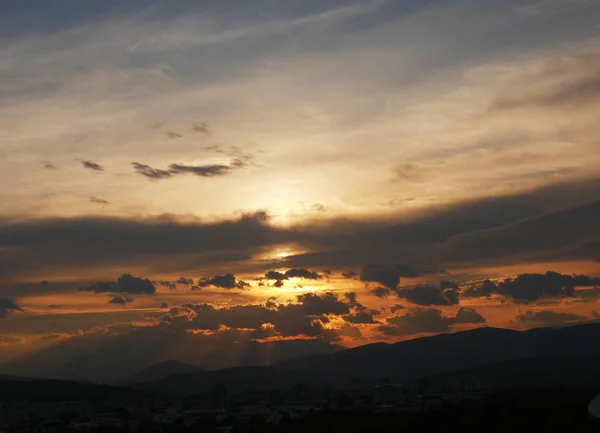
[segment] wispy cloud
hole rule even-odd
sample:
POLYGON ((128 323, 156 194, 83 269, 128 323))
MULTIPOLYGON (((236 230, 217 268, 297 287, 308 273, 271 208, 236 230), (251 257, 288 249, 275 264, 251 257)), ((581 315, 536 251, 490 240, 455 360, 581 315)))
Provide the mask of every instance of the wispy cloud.
POLYGON ((92 161, 84 160, 79 160, 83 167, 94 171, 104 171, 104 167, 97 163, 92 161))

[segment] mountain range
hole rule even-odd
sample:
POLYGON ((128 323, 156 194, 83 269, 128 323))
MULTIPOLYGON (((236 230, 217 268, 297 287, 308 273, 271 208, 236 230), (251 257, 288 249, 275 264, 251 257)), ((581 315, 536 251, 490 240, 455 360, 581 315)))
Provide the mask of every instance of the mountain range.
POLYGON ((521 331, 486 327, 449 334, 443 334, 390 344, 376 343, 330 353, 293 358, 267 366, 244 366, 207 371, 198 366, 175 361, 159 362, 119 382, 147 391, 171 394, 187 394, 204 392, 219 382, 233 390, 250 390, 290 388, 300 383, 338 387, 361 381, 371 384, 382 378, 400 382, 411 382, 427 376, 447 381, 458 377, 478 376, 483 386, 489 387, 551 384, 579 386, 584 383, 600 385, 600 345, 595 344, 600 338, 600 323, 587 323, 560 328, 543 328, 521 331))

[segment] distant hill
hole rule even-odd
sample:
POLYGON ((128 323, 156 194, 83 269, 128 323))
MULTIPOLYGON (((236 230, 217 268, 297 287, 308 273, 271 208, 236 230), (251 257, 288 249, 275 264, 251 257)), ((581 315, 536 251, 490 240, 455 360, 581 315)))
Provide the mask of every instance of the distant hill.
POLYGON ((344 373, 361 377, 384 376, 394 377, 402 380, 463 370, 510 361, 533 358, 560 358, 565 357, 600 358, 600 346, 593 343, 600 340, 600 323, 589 323, 560 328, 540 328, 522 332, 511 330, 485 327, 451 334, 443 334, 391 344, 371 344, 330 354, 304 357, 290 360, 276 364, 277 368, 296 370, 310 370, 327 371, 333 374, 344 373))
POLYGON ((141 389, 172 394, 204 393, 219 382, 232 390, 251 390, 288 389, 300 383, 316 386, 344 387, 357 381, 368 384, 383 378, 406 382, 413 381, 423 377, 435 377, 441 380, 450 380, 471 376, 479 377, 483 386, 501 387, 528 386, 542 386, 548 384, 578 386, 589 379, 600 384, 600 346, 593 343, 600 340, 600 324, 592 323, 560 328, 543 328, 520 332, 512 330, 492 328, 483 328, 450 334, 444 334, 391 344, 377 343, 324 355, 301 357, 267 367, 243 367, 171 376, 158 381, 142 385, 141 389))
POLYGON ((139 384, 149 382, 155 382, 169 376, 192 373, 196 373, 205 371, 204 369, 198 366, 179 362, 174 360, 168 360, 150 366, 135 374, 121 381, 121 384, 126 385, 139 384))
POLYGON ((99 383, 119 384, 151 365, 164 360, 167 352, 176 348, 177 361, 211 370, 241 366, 265 366, 303 355, 334 352, 342 347, 320 340, 271 341, 266 343, 252 342, 243 345, 233 344, 226 344, 216 347, 204 347, 193 334, 185 332, 166 332, 161 329, 141 327, 129 333, 120 336, 98 333, 89 334, 60 341, 49 347, 36 353, 0 366, 1 373, 19 376, 35 376, 47 378, 67 380, 84 380, 99 383))
POLYGON ((135 386, 137 389, 173 395, 184 395, 208 393, 216 384, 223 384, 231 392, 279 390, 291 389, 300 383, 319 387, 325 385, 340 387, 346 386, 350 378, 343 374, 332 374, 328 372, 305 370, 290 370, 271 367, 238 367, 219 370, 171 376, 155 382, 140 384, 135 386))
POLYGON ((6 375, 0 374, 0 382, 9 381, 23 381, 40 380, 39 378, 35 378, 29 377, 20 376, 6 375))

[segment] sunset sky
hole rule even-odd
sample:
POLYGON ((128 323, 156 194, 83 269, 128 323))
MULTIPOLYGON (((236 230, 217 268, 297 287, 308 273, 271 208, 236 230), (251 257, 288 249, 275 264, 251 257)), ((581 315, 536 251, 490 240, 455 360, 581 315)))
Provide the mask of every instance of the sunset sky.
POLYGON ((596 0, 225 0, 3 0, 0 5, 0 260, 0 365, 0 372, 62 376, 65 362, 84 359, 111 365, 97 375, 76 371, 71 376, 98 379, 129 374, 156 361, 173 358, 214 368, 249 363, 269 363, 291 356, 485 326, 523 329, 600 319, 600 3, 596 0))

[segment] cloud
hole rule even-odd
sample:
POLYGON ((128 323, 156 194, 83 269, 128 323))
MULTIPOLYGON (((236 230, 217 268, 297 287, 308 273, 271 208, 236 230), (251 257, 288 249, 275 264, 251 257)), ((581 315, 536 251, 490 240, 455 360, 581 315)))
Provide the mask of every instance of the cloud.
POLYGON ((373 316, 378 313, 375 311, 359 311, 352 314, 342 316, 345 321, 349 323, 358 324, 370 324, 377 323, 373 316))
POLYGON ((23 311, 23 310, 13 299, 9 298, 0 298, 0 319, 4 318, 10 313, 16 311, 23 311))
POLYGON ((198 132, 205 134, 210 135, 210 130, 208 124, 204 122, 195 122, 197 123, 193 123, 192 127, 193 131, 198 132))
POLYGON ((137 173, 150 179, 156 180, 159 179, 164 179, 172 177, 172 175, 169 171, 153 168, 147 165, 138 163, 139 162, 133 162, 132 165, 137 173))
POLYGON ((292 268, 284 272, 273 271, 269 271, 265 274, 264 278, 268 280, 275 280, 274 287, 283 287, 283 281, 293 278, 298 278, 302 279, 315 280, 322 279, 323 275, 319 274, 316 272, 303 269, 292 268))
POLYGON ((458 311, 455 318, 455 323, 465 323, 470 324, 485 323, 486 319, 478 313, 473 308, 461 307, 458 311))
POLYGON ((525 97, 506 99, 500 99, 492 104, 491 111, 540 108, 563 108, 576 107, 585 104, 597 103, 600 99, 600 73, 596 73, 580 77, 573 77, 568 73, 562 74, 563 81, 548 89, 533 95, 530 94, 525 97))
POLYGON ((346 270, 348 271, 343 271, 341 274, 344 278, 353 279, 357 277, 358 275, 358 273, 354 271, 350 270, 346 270))
POLYGON ((473 284, 468 287, 462 292, 462 296, 467 297, 485 297, 494 294, 506 297, 514 300, 518 302, 532 302, 544 298, 564 298, 573 297, 577 295, 576 287, 589 287, 600 285, 600 278, 594 278, 584 275, 567 275, 549 271, 544 274, 533 274, 529 273, 521 274, 514 278, 507 278, 502 281, 496 282, 485 280, 481 283, 473 284))
POLYGON ((175 132, 171 131, 167 131, 165 135, 169 138, 172 139, 182 138, 182 134, 175 132))
POLYGON ((571 313, 559 312, 552 310, 539 310, 537 311, 529 310, 524 313, 517 315, 515 321, 519 323, 526 324, 544 326, 551 326, 584 321, 589 320, 587 317, 571 313))
POLYGON ((159 308, 164 309, 165 309, 169 308, 168 304, 164 302, 162 303, 161 304, 159 308))
POLYGON ((89 169, 95 171, 104 171, 104 167, 99 164, 92 161, 84 160, 79 160, 84 168, 89 169))
POLYGON ((186 285, 193 285, 194 283, 193 279, 183 277, 179 277, 176 281, 177 284, 186 285))
POLYGON ((389 288, 394 289, 396 288, 400 281, 400 272, 396 268, 375 264, 366 264, 362 269, 360 275, 360 280, 366 282, 377 282, 389 288))
POLYGON ((441 286, 436 286, 427 284, 429 285, 421 285, 410 288, 400 289, 396 290, 398 297, 403 298, 414 304, 426 306, 438 305, 439 306, 454 305, 458 304, 458 292, 454 289, 445 289, 441 286))
POLYGON ((376 288, 371 290, 371 293, 377 297, 382 298, 387 298, 390 294, 390 289, 383 287, 378 287, 376 288))
POLYGON ((95 293, 120 293, 148 295, 153 295, 156 291, 154 284, 150 280, 138 277, 135 277, 129 274, 123 274, 118 278, 116 282, 98 282, 86 287, 81 288, 82 291, 91 291, 95 293))
POLYGON ((115 296, 110 299, 109 304, 114 304, 125 305, 125 304, 133 302, 133 298, 127 296, 117 295, 119 296, 115 296))
POLYGON ((420 307, 411 309, 404 315, 396 316, 386 319, 386 324, 377 328, 386 335, 394 335, 398 336, 411 335, 423 333, 435 333, 448 332, 453 324, 477 324, 484 323, 486 320, 473 309, 469 308, 463 308, 459 309, 455 317, 443 316, 440 310, 433 308, 425 308, 420 307))
POLYGON ((300 295, 297 298, 302 307, 302 311, 307 315, 311 315, 332 314, 336 315, 347 314, 352 306, 353 303, 351 299, 347 302, 342 301, 334 292, 327 292, 322 294, 308 293, 300 295))
POLYGON ((169 172, 177 174, 184 173, 188 173, 193 174, 197 176, 204 177, 210 177, 221 176, 225 175, 230 174, 233 168, 237 168, 235 161, 230 165, 215 164, 207 165, 197 165, 171 164, 169 167, 169 172))
POLYGON ((243 289, 250 286, 249 284, 244 281, 240 280, 236 280, 236 277, 230 273, 226 273, 226 274, 203 278, 198 282, 198 286, 201 287, 213 286, 226 289, 243 289))
POLYGON ((421 276, 422 272, 415 268, 409 265, 403 264, 402 264, 395 265, 400 277, 407 278, 416 278, 421 276))
POLYGON ((406 307, 400 304, 396 304, 390 307, 390 311, 393 313, 397 313, 395 312, 406 309, 406 307))
POLYGON ((359 328, 351 325, 347 323, 345 323, 339 330, 340 335, 353 338, 358 338, 362 337, 362 334, 359 328))
POLYGON ((12 344, 19 343, 23 341, 23 338, 15 335, 1 334, 0 335, 0 345, 7 344, 12 344))
POLYGON ((497 287, 495 283, 487 279, 479 283, 470 284, 468 287, 461 292, 461 296, 465 298, 489 297, 496 292, 497 287))
POLYGON ((74 267, 136 266, 142 263, 156 272, 188 272, 196 268, 195 263, 204 263, 208 270, 214 265, 223 269, 262 252, 268 247, 294 244, 308 251, 271 262, 253 263, 254 270, 284 266, 291 269, 330 268, 335 270, 364 265, 361 274, 362 281, 375 282, 389 288, 395 288, 403 275, 417 275, 395 265, 380 265, 396 257, 417 270, 465 266, 523 264, 543 261, 574 260, 598 257, 600 246, 596 212, 600 207, 591 202, 584 206, 578 205, 558 212, 546 210, 597 194, 599 182, 556 186, 515 196, 497 197, 430 209, 413 219, 369 219, 353 220, 333 218, 317 222, 305 221, 299 226, 282 227, 272 224, 266 212, 243 215, 239 218, 212 222, 191 221, 171 215, 142 219, 83 217, 57 219, 53 218, 20 221, 0 220, 0 274, 5 278, 29 275, 37 269, 65 271, 74 267), (163 257, 177 255, 177 260, 165 261, 163 257))
POLYGON ((52 170, 56 170, 57 168, 54 164, 48 161, 43 161, 45 162, 42 162, 44 170, 45 169, 52 170))
POLYGON ((189 329, 206 330, 216 331, 224 327, 255 330, 255 338, 260 338, 266 324, 273 325, 271 336, 290 337, 304 336, 333 341, 340 337, 335 330, 324 326, 329 320, 328 316, 337 316, 345 320, 348 315, 352 323, 373 323, 372 316, 360 315, 359 305, 354 296, 354 302, 347 297, 343 299, 336 294, 331 292, 317 294, 309 293, 296 296, 296 303, 278 304, 272 300, 264 304, 253 304, 224 307, 218 307, 208 304, 185 304, 179 307, 173 307, 160 319, 165 323, 183 326, 189 329))
POLYGON ((158 281, 153 281, 154 284, 157 285, 168 288, 170 290, 176 290, 177 288, 177 282, 173 281, 160 280, 158 281))
POLYGON ((90 203, 98 204, 102 205, 106 205, 110 204, 110 202, 106 200, 92 196, 89 200, 90 203))

